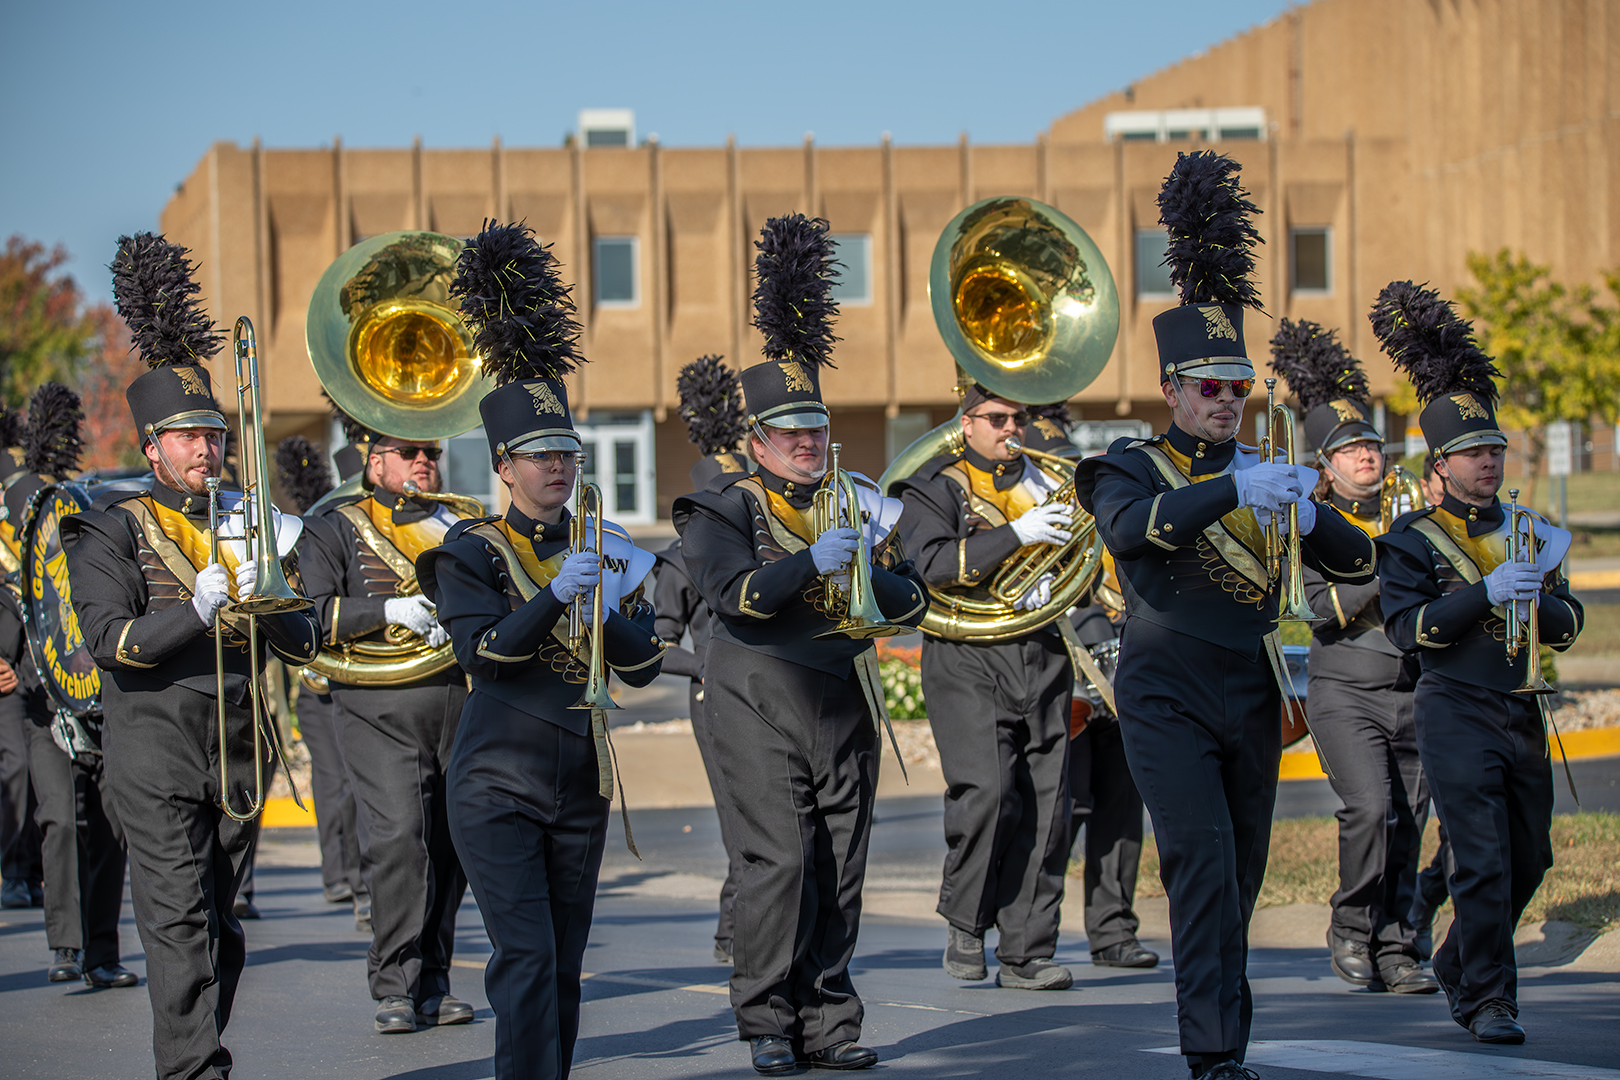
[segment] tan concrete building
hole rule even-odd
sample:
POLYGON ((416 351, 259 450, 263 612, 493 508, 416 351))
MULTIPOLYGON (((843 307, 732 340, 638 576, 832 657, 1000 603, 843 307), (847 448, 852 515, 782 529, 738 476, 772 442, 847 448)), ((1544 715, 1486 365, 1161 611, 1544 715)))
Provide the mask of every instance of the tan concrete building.
MULTIPOLYGON (((753 148, 574 145, 561 148, 272 149, 216 143, 162 212, 162 229, 200 260, 203 291, 220 322, 246 312, 256 318, 273 438, 298 429, 325 436, 317 385, 304 346, 304 315, 314 284, 330 260, 362 237, 410 227, 471 236, 488 216, 529 221, 576 280, 588 367, 572 387, 622 517, 647 520, 684 489, 692 452, 676 412, 675 377, 681 365, 707 351, 752 364, 760 339, 749 324, 753 241, 766 217, 794 210, 828 217, 847 265, 837 363, 823 383, 850 466, 876 474, 893 451, 952 411, 952 362, 935 329, 926 290, 930 255, 943 227, 960 208, 988 195, 1033 195, 1072 216, 1100 246, 1120 287, 1122 330, 1107 370, 1074 401, 1083 420, 1164 423, 1150 319, 1168 305, 1155 196, 1177 153, 1214 144, 1241 161, 1265 240, 1258 273, 1267 312, 1338 326, 1383 393, 1392 379, 1364 317, 1379 288, 1394 278, 1430 281, 1447 294, 1466 281, 1465 255, 1509 245, 1553 266, 1561 280, 1594 280, 1620 260, 1620 0, 1318 0, 1057 119, 1032 146, 981 145, 753 148)), ((473 438, 452 446, 452 478, 466 487, 486 465, 473 438)), ((1272 323, 1256 317, 1248 329, 1251 354, 1263 358, 1272 323)))

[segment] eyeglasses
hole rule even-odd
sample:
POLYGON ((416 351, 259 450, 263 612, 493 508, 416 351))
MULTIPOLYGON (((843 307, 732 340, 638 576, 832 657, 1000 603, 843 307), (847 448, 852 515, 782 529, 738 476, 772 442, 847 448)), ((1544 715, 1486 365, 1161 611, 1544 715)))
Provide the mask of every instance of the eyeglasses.
POLYGON ((996 430, 1001 430, 1010 421, 1016 427, 1026 427, 1029 421, 1030 415, 1026 410, 1016 412, 972 413, 964 414, 971 418, 984 421, 996 430))
POLYGON ((380 454, 395 453, 405 462, 411 462, 415 460, 419 453, 425 455, 427 460, 431 462, 438 462, 444 450, 440 447, 399 446, 383 448, 372 452, 380 454))
POLYGON ((565 468, 577 465, 582 453, 575 451, 539 451, 530 453, 516 453, 509 455, 515 460, 521 460, 542 468, 552 468, 560 465, 565 468))
POLYGON ((1252 391, 1254 384, 1254 378, 1224 380, 1212 378, 1204 378, 1196 380, 1186 380, 1197 382, 1201 396, 1208 398, 1214 398, 1219 396, 1223 386, 1230 386, 1235 397, 1240 398, 1246 398, 1252 391))

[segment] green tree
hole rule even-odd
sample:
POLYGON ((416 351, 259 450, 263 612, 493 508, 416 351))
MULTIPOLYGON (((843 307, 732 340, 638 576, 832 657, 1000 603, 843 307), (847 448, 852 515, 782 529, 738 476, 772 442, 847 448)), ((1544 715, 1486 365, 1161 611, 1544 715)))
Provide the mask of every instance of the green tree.
POLYGON ((98 350, 98 325, 85 311, 82 294, 70 275, 59 273, 69 254, 60 246, 48 252, 43 244, 14 234, 0 253, 0 403, 13 408, 24 404, 31 389, 50 379, 73 385, 85 361, 98 350))
MULTIPOLYGON (((1493 256, 1471 253, 1467 264, 1479 286, 1458 290, 1458 300, 1465 314, 1479 324, 1479 343, 1503 371, 1498 416, 1504 427, 1526 431, 1531 502, 1545 451, 1545 425, 1561 419, 1584 424, 1596 416, 1613 422, 1620 399, 1620 308, 1603 305, 1590 285, 1567 287, 1551 278, 1550 269, 1504 247, 1493 256)), ((1620 304, 1620 272, 1606 276, 1609 295, 1620 304)))

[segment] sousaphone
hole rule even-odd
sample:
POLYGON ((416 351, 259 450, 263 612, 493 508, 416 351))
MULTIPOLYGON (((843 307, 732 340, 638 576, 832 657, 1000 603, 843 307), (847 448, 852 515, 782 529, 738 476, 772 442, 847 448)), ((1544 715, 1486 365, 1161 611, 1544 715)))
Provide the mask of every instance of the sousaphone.
MULTIPOLYGON (((470 332, 448 292, 465 242, 452 236, 422 231, 401 231, 368 238, 342 254, 325 270, 312 295, 306 323, 307 346, 316 374, 333 402, 360 423, 380 434, 411 441, 436 441, 463 433, 481 423, 477 404, 495 384, 483 375, 470 332)), ((327 645, 304 672, 338 683, 361 686, 389 686, 413 682, 445 670, 456 662, 450 644, 431 649, 421 637, 400 627, 389 627, 384 640, 327 645)), ((463 515, 484 516, 484 506, 475 498, 446 494, 418 494, 419 498, 442 502, 463 515)), ((310 509, 315 514, 335 500, 363 493, 358 475, 341 485, 310 509)))
MULTIPOLYGON (((971 380, 994 394, 1022 404, 1065 401, 1094 381, 1111 357, 1119 326, 1119 303, 1114 279, 1099 249, 1079 225, 1054 208, 1028 198, 999 197, 979 201, 953 218, 937 242, 931 263, 929 293, 936 324, 957 365, 959 397, 971 380)), ((992 581, 988 600, 930 587, 932 601, 920 628, 932 636, 953 640, 998 641, 1020 636, 1051 622, 1074 606, 1089 587, 1101 564, 1102 546, 1091 518, 1075 503, 1070 465, 1025 451, 1030 461, 1051 476, 1060 488, 1051 498, 1067 500, 1075 512, 1073 538, 1062 547, 1038 546, 1007 562, 1027 566, 1034 557, 1055 576, 1050 603, 1032 611, 1016 610, 1011 588, 998 591, 992 581)), ((878 482, 883 492, 936 456, 963 452, 960 412, 899 453, 878 482)))

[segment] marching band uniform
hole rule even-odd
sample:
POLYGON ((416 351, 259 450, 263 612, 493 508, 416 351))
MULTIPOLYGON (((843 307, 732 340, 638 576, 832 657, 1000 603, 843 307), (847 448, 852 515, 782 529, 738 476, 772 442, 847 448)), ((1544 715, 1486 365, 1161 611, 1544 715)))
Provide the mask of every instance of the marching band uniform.
MULTIPOLYGON (((856 941, 878 763, 876 717, 871 707, 870 640, 817 637, 833 627, 817 562, 831 543, 847 541, 841 561, 825 556, 826 567, 847 565, 856 540, 850 529, 813 533, 810 512, 817 482, 787 480, 762 466, 756 475, 720 474, 704 490, 676 499, 672 512, 690 576, 716 618, 705 666, 705 711, 715 719, 716 795, 744 865, 735 903, 731 997, 740 1039, 750 1041, 755 1070, 765 1075, 791 1071, 804 1059, 824 1068, 864 1069, 877 1061, 876 1053, 858 1044, 864 1010, 847 969, 856 941)), ((819 367, 832 338, 826 324, 835 308, 828 294, 831 254, 825 223, 797 216, 769 220, 760 242, 755 324, 765 333, 767 360, 741 373, 750 427, 762 442, 765 426, 814 430, 828 424, 819 389, 819 367), (814 267, 794 283, 790 267, 814 267)), ((928 594, 908 563, 900 562, 889 532, 872 549, 880 561, 869 572, 876 603, 890 622, 916 625, 926 609, 928 594)), ((876 505, 880 533, 899 505, 876 505)))
MULTIPOLYGON (((1261 461, 1230 437, 1221 442, 1175 426, 1149 440, 1122 440, 1077 468, 1076 491, 1115 560, 1127 612, 1114 687, 1127 759, 1153 820, 1171 916, 1181 1049, 1194 1076, 1239 1077, 1254 1011, 1246 970, 1248 925, 1263 877, 1280 760, 1281 662, 1275 633, 1281 581, 1267 570, 1258 512, 1284 509, 1315 483, 1312 471, 1261 461)), ((1171 236, 1172 280, 1182 286, 1183 305, 1155 316, 1163 384, 1184 402, 1181 379, 1214 380, 1232 394, 1231 381, 1254 379, 1242 340, 1242 309, 1259 299, 1244 275, 1232 269, 1258 238, 1245 216, 1253 210, 1236 182, 1237 163, 1206 152, 1180 156, 1159 200, 1171 236), (1229 262, 1215 270, 1205 264, 1224 254, 1229 262)), ((1373 542, 1330 507, 1299 501, 1302 557, 1331 580, 1365 584, 1374 576, 1373 542)))
MULTIPOLYGON (((449 994, 456 916, 467 886, 449 831, 446 770, 467 693, 465 673, 454 664, 445 670, 395 687, 331 685, 333 729, 354 797, 362 873, 371 904, 372 942, 367 954, 370 995, 379 1003, 374 1025, 380 1033, 409 1033, 419 1024, 440 1026, 471 1021, 472 1008, 449 994)), ((303 576, 320 617, 323 641, 332 647, 363 640, 379 640, 402 617, 390 607, 418 594, 415 557, 441 543, 460 517, 444 504, 380 489, 331 504, 318 517, 323 527, 311 530, 315 544, 303 576)))
MULTIPOLYGON (((557 587, 579 581, 577 567, 598 565, 594 554, 569 552, 570 515, 564 507, 556 524, 531 519, 514 503, 503 517, 460 521, 441 545, 418 558, 418 575, 472 682, 447 775, 451 831, 494 948, 486 970, 485 988, 496 1017, 495 1076, 503 1080, 568 1076, 579 1024, 581 971, 604 848, 613 779, 605 713, 577 707, 588 671, 565 644, 570 606, 557 587)), ((580 452, 561 375, 572 369, 574 328, 567 287, 558 283, 549 251, 539 247, 526 227, 489 224, 463 255, 453 293, 468 296, 461 307, 498 383, 479 405, 494 462, 515 455, 580 452), (536 294, 559 298, 547 324, 521 340, 545 342, 538 358, 504 340, 486 345, 502 328, 507 312, 531 312, 536 294), (487 317, 486 286, 508 290, 512 304, 487 317)), ((633 547, 620 528, 604 522, 602 656, 627 685, 644 686, 658 675, 662 650, 641 585, 655 558, 633 547)))
MULTIPOLYGON (((1541 643, 1561 652, 1575 642, 1585 615, 1561 569, 1571 536, 1534 514, 1537 548, 1533 564, 1507 561, 1510 522, 1499 499, 1483 507, 1461 498, 1450 479, 1441 504, 1404 515, 1378 540, 1386 632, 1397 648, 1417 653, 1422 669, 1414 695, 1418 747, 1437 813, 1452 847, 1454 866, 1449 883, 1456 917, 1433 958, 1433 971, 1446 993, 1453 1018, 1480 1042, 1521 1044, 1513 934, 1520 916, 1553 862, 1550 834, 1554 787, 1540 696, 1514 693, 1525 680, 1533 640, 1512 659, 1505 654, 1505 604, 1535 605, 1541 643)), ((1495 365, 1475 346, 1470 328, 1432 291, 1401 281, 1387 286, 1372 310, 1373 327, 1398 367, 1406 368, 1425 407, 1418 420, 1437 463, 1469 448, 1507 445, 1495 419, 1495 365)))
MULTIPOLYGON (((37 800, 30 784, 28 748, 30 743, 24 698, 20 693, 0 697, 0 908, 24 908, 43 905, 42 877, 43 873, 42 836, 36 821, 37 800)), ((18 413, 0 410, 0 427, 5 427, 4 448, 0 450, 0 486, 9 486, 24 476, 23 423, 18 413)), ((20 537, 14 520, 0 517, 0 574, 11 579, 20 574, 20 537)))
MULTIPOLYGON (((1068 748, 1073 675, 1064 641, 1051 626, 1046 627, 999 642, 958 641, 924 636, 921 655, 922 687, 946 782, 944 825, 948 847, 937 909, 949 925, 943 965, 953 979, 985 979, 983 933, 989 926, 999 929, 997 985, 1029 989, 1065 989, 1073 976, 1054 961, 1068 859, 1068 748)), ((889 489, 903 502, 902 538, 926 583, 984 599, 999 566, 1031 542, 1018 531, 1023 514, 1042 519, 1041 505, 1058 485, 1022 456, 1010 462, 992 461, 966 445, 961 454, 938 456, 889 489)), ((964 413, 997 397, 974 385, 961 404, 964 413)))
MULTIPOLYGON (((259 821, 239 822, 225 815, 219 804, 223 793, 241 807, 249 796, 235 783, 228 793, 219 791, 216 680, 223 673, 229 746, 239 751, 257 722, 273 733, 270 717, 254 716, 249 693, 250 661, 242 628, 226 615, 225 671, 216 668, 211 624, 205 623, 193 594, 208 557, 208 497, 175 490, 156 478, 147 492, 113 492, 62 523, 73 603, 86 644, 101 670, 107 780, 128 842, 132 901, 145 953, 154 1024, 154 1052, 159 1078, 227 1077, 232 1057, 220 1043, 245 961, 245 938, 232 908, 246 854, 258 835, 259 821)), ((115 297, 144 357, 154 367, 131 383, 127 396, 140 440, 153 440, 170 428, 226 428, 205 368, 183 361, 217 352, 218 340, 201 311, 189 311, 194 286, 184 250, 142 233, 122 240, 115 268, 115 297)), ((315 653, 319 629, 308 610, 257 617, 262 642, 293 665, 305 664, 315 653)), ((278 523, 278 549, 285 561, 297 536, 296 518, 278 523)), ((226 544, 221 558, 240 563, 226 544)), ((226 593, 247 580, 238 573, 226 593)))
MULTIPOLYGON (((1384 633, 1378 581, 1357 585, 1330 582, 1313 568, 1304 569, 1306 603, 1321 619, 1313 625, 1308 690, 1310 730, 1323 759, 1331 766, 1329 781, 1344 805, 1338 812, 1339 887, 1331 899, 1332 919, 1328 939, 1332 969, 1344 982, 1402 993, 1434 993, 1439 985, 1422 968, 1414 929, 1408 921, 1429 796, 1418 755, 1410 689, 1400 689, 1401 654, 1384 633)), ((1301 401, 1306 446, 1331 476, 1333 452, 1360 442, 1374 443, 1382 455, 1383 439, 1373 425, 1365 373, 1332 332, 1312 323, 1283 320, 1273 341, 1273 365, 1301 401)), ((1380 534, 1380 488, 1353 499, 1333 484, 1350 485, 1350 479, 1336 475, 1324 480, 1329 503, 1371 538, 1380 534)))

